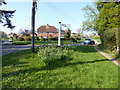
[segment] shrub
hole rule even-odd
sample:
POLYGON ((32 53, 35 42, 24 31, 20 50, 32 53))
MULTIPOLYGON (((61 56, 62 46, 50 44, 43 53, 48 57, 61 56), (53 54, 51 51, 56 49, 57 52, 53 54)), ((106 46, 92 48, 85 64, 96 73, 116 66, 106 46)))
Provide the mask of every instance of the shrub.
POLYGON ((19 36, 14 36, 12 37, 13 41, 16 41, 18 37, 19 36))
POLYGON ((43 62, 48 65, 49 65, 54 62, 57 61, 66 60, 66 56, 67 58, 72 52, 72 50, 68 50, 67 48, 63 47, 57 47, 49 46, 47 47, 43 47, 39 48, 38 54, 38 58, 43 62))
POLYGON ((30 41, 30 39, 31 41, 30 36, 24 36, 24 40, 26 41, 30 41))
POLYGON ((35 36, 35 40, 40 40, 39 37, 35 36))
POLYGON ((76 38, 70 38, 70 41, 74 42, 72 43, 76 42, 77 44, 77 42, 76 38))
POLYGON ((42 37, 38 39, 40 39, 40 41, 44 41, 46 40, 42 37))
POLYGON ((18 41, 25 41, 23 37, 18 37, 18 41))

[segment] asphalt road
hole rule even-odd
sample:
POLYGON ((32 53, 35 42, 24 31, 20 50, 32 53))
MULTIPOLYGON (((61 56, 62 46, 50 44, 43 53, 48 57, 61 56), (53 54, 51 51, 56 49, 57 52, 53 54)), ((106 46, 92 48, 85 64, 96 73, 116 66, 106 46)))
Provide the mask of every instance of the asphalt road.
POLYGON ((2 43, 0 46, 0 52, 1 52, 0 56, 6 55, 10 53, 19 51, 29 49, 31 49, 31 45, 14 45, 11 43, 2 43))
MULTIPOLYGON (((31 49, 31 45, 15 45, 10 42, 3 42, 5 43, 1 43, 0 46, 0 56, 6 55, 10 53, 19 51, 29 49, 31 49)), ((75 44, 65 44, 65 46, 79 45, 82 45, 82 43, 79 43, 75 44)), ((43 45, 35 45, 35 48, 41 46, 43 45)), ((53 44, 49 44, 47 45, 51 45, 53 44)), ((55 46, 57 45, 56 43, 55 46)))

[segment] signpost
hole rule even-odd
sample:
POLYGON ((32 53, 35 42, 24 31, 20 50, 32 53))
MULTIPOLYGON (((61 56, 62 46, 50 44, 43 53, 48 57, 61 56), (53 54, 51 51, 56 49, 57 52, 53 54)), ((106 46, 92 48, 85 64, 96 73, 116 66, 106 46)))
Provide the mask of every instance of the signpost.
POLYGON ((61 22, 59 22, 60 26, 58 34, 58 44, 59 48, 61 45, 60 41, 61 43, 60 39, 61 37, 60 36, 62 28, 62 26, 65 27, 70 28, 70 24, 61 24, 61 22))
POLYGON ((60 26, 58 34, 58 46, 60 47, 61 46, 60 41, 60 35, 62 27, 61 21, 60 23, 59 21, 60 26))

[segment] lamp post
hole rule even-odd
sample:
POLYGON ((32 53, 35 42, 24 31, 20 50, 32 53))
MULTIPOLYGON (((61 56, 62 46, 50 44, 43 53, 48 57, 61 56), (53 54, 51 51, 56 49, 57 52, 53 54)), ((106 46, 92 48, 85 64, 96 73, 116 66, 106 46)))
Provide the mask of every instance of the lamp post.
POLYGON ((31 43, 32 45, 31 50, 32 48, 32 52, 33 54, 35 50, 33 49, 35 49, 34 44, 34 40, 35 28, 35 15, 37 4, 36 0, 33 0, 32 7, 32 24, 31 22, 32 26, 31 25, 32 33, 32 38, 31 43))
POLYGON ((60 47, 61 46, 60 39, 60 35, 62 28, 61 22, 59 22, 60 26, 58 34, 58 46, 60 47))

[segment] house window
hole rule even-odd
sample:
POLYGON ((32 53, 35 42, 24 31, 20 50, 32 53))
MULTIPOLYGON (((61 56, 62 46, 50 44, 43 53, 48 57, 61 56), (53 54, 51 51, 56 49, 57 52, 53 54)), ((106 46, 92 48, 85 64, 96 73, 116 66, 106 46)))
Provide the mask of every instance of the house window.
POLYGON ((44 34, 47 34, 45 31, 44 34))
POLYGON ((51 31, 49 34, 53 34, 51 31))
POLYGON ((47 38, 45 35, 44 38, 47 38))

